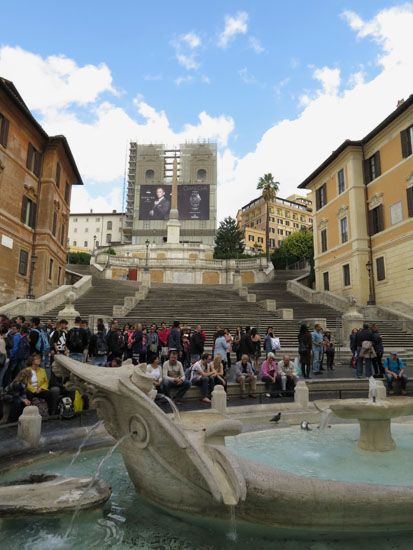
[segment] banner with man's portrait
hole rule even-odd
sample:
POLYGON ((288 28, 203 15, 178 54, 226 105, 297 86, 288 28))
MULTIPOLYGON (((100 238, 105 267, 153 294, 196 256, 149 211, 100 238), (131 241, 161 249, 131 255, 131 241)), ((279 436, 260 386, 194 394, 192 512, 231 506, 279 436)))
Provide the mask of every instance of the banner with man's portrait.
POLYGON ((171 195, 172 185, 141 185, 140 190, 139 215, 139 219, 144 220, 168 220, 171 207, 171 195))
POLYGON ((190 185, 178 185, 178 203, 179 219, 184 220, 209 220, 209 194, 210 192, 209 185, 197 184, 190 185))

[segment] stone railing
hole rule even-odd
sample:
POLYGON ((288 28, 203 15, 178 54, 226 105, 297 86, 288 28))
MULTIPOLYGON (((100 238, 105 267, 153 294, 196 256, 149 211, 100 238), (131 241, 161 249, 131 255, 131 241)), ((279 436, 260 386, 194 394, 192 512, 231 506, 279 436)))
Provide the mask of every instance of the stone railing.
POLYGON ((6 304, 0 308, 0 313, 4 313, 10 317, 19 315, 32 316, 42 315, 48 311, 53 309, 63 304, 65 301, 68 290, 72 290, 76 294, 76 298, 78 298, 84 294, 92 285, 92 276, 88 275, 83 277, 74 284, 72 285, 63 285, 56 289, 36 299, 18 299, 6 304))
POLYGON ((293 280, 287 281, 287 291, 288 291, 310 303, 327 305, 341 312, 345 312, 349 309, 350 303, 349 298, 338 296, 330 292, 324 291, 316 291, 302 284, 308 275, 304 275, 293 280))

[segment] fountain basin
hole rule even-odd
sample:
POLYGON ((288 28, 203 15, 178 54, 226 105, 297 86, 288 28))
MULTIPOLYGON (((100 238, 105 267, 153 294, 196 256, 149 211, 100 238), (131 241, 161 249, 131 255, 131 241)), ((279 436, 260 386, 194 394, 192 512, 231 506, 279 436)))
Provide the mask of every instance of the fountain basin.
POLYGON ((105 481, 88 477, 79 478, 45 474, 43 475, 32 475, 27 478, 10 482, 0 485, 0 516, 16 516, 24 514, 52 514, 80 509, 86 509, 95 507, 107 501, 111 494, 111 488, 105 481))

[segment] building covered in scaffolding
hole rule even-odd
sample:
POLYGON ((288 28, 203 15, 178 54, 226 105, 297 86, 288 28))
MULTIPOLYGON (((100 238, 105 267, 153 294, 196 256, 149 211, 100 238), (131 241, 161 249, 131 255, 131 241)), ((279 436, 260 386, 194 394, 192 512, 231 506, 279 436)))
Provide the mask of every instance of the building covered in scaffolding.
POLYGON ((217 149, 215 143, 185 143, 176 148, 169 148, 164 145, 146 145, 130 142, 126 199, 126 213, 123 230, 123 243, 141 245, 148 241, 152 244, 161 245, 167 242, 167 223, 169 219, 172 201, 172 183, 174 158, 177 162, 177 206, 180 225, 180 242, 213 246, 216 229, 217 149))

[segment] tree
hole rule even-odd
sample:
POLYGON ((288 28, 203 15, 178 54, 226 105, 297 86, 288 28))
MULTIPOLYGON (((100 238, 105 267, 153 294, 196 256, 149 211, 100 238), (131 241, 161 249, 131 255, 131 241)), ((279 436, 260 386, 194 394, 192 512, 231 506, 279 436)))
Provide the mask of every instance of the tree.
POLYGON ((76 264, 89 265, 90 263, 91 254, 83 252, 69 252, 68 255, 68 263, 71 264, 76 264))
POLYGON ((226 217, 220 224, 216 234, 215 241, 214 257, 220 259, 236 258, 243 254, 244 248, 243 232, 239 228, 236 220, 231 217, 226 217))
POLYGON ((266 173, 262 178, 261 176, 257 185, 257 189, 262 191, 262 195, 264 200, 266 204, 266 222, 265 231, 266 253, 267 262, 269 261, 270 255, 270 243, 269 234, 270 230, 269 226, 270 216, 270 202, 274 201, 277 193, 279 189, 279 182, 275 182, 273 177, 271 173, 266 173))
POLYGON ((284 269, 289 265, 304 259, 307 260, 311 267, 311 274, 313 274, 314 258, 313 231, 308 230, 301 230, 293 233, 284 240, 282 242, 279 248, 275 250, 271 258, 274 265, 275 269, 284 269))

